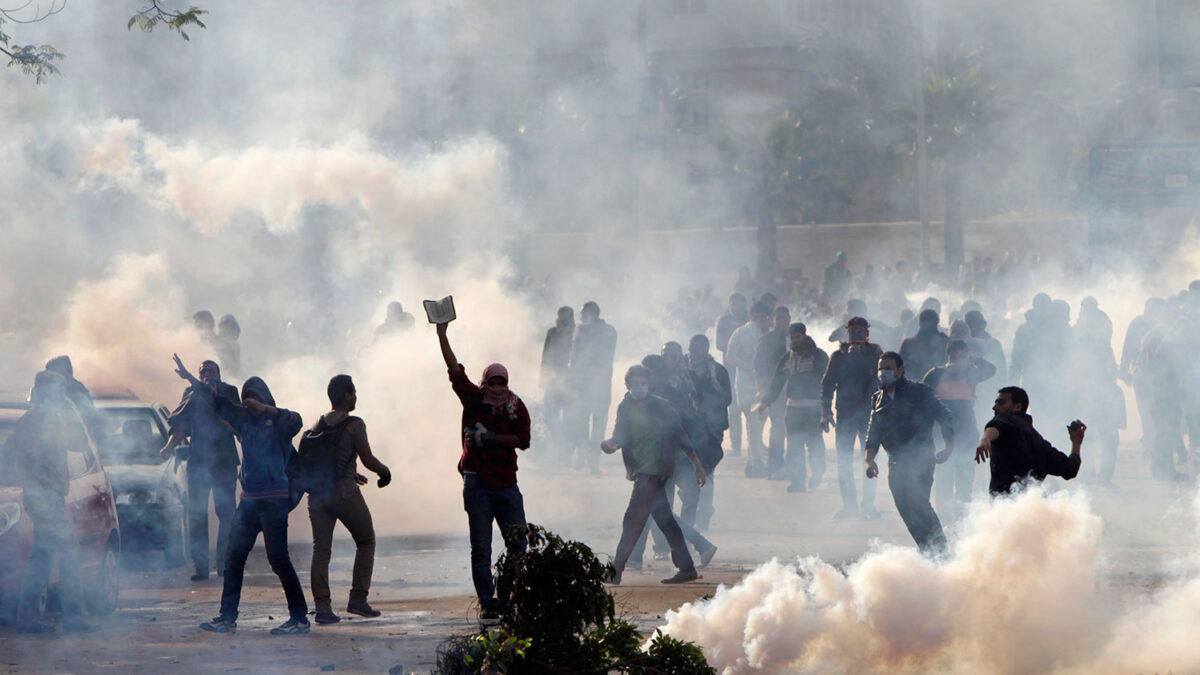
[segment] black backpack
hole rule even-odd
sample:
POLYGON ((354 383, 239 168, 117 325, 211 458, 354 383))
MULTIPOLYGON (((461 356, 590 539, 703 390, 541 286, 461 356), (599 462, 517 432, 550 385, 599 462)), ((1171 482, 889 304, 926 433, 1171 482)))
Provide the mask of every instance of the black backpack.
POLYGON ((342 432, 349 423, 359 418, 350 416, 335 426, 326 426, 323 420, 314 429, 306 430, 302 435, 298 450, 290 459, 287 470, 290 480, 293 499, 297 501, 300 494, 307 493, 314 497, 325 498, 333 495, 343 468, 338 461, 339 441, 342 432))

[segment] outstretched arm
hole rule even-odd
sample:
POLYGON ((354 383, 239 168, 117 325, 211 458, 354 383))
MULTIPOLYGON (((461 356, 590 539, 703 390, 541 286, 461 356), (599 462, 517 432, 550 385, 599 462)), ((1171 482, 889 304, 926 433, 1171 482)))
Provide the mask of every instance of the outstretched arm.
POLYGON ((447 368, 452 370, 457 367, 458 361, 450 345, 447 334, 448 323, 438 323, 436 328, 442 355, 447 368))

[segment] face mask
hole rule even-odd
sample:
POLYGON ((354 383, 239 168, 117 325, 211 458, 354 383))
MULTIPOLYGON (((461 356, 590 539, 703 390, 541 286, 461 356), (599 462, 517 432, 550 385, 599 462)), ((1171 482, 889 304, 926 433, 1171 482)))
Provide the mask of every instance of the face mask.
POLYGON ((632 398, 636 400, 641 400, 645 398, 649 395, 649 385, 630 385, 629 392, 632 398))
POLYGON ((895 384, 897 378, 894 370, 878 370, 878 379, 881 385, 885 387, 895 384))

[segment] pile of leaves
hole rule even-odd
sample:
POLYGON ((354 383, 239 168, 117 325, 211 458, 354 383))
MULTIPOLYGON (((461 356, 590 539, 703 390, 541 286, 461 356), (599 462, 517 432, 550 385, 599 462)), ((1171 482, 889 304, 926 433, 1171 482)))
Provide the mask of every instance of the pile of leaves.
POLYGON ((449 640, 439 649, 437 672, 449 675, 484 673, 599 673, 706 675, 716 674, 696 644, 680 641, 657 631, 644 652, 642 646, 643 639, 634 625, 615 616, 615 601, 604 585, 604 579, 613 572, 610 564, 601 563, 589 547, 577 541, 566 541, 543 528, 530 525, 527 530, 528 550, 521 554, 503 556, 497 564, 499 598, 503 606, 500 623, 494 629, 449 640))

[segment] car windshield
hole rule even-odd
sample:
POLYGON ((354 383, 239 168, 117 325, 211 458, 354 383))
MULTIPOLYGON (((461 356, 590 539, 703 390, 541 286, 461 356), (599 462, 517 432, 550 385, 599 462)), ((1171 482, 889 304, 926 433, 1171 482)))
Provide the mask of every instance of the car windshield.
POLYGON ((150 465, 161 464, 163 460, 158 452, 166 443, 166 435, 152 409, 138 407, 100 409, 104 420, 103 437, 99 442, 101 458, 106 465, 127 465, 131 464, 150 465))

